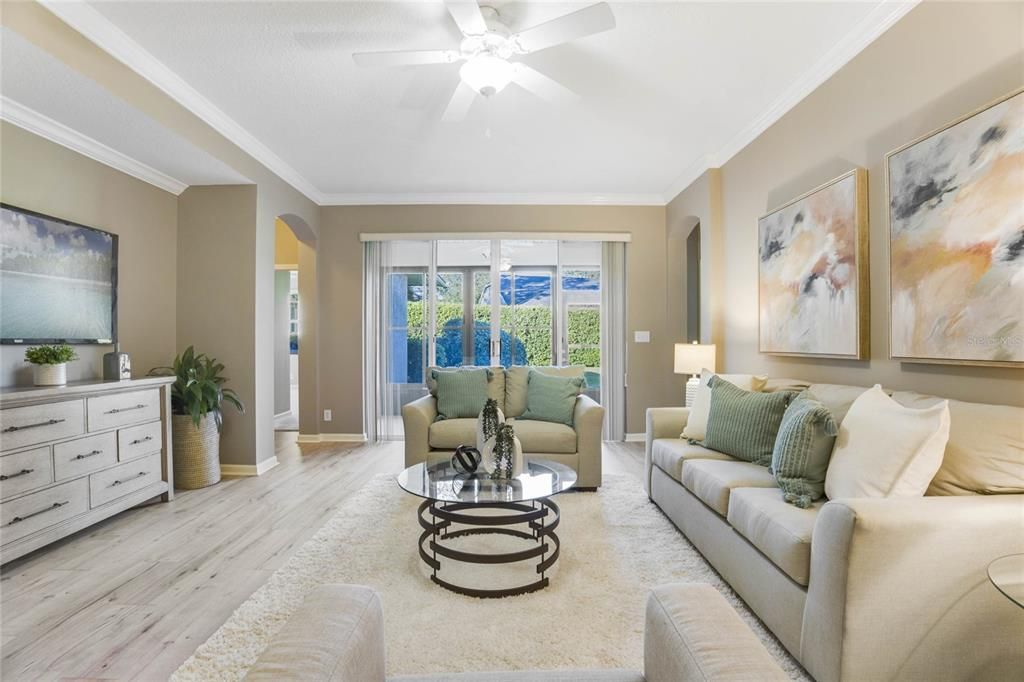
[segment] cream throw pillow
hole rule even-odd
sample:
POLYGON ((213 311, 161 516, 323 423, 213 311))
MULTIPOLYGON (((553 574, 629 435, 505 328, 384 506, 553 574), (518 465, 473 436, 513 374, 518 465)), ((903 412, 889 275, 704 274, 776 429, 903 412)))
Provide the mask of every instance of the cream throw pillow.
MULTIPOLYGON (((711 390, 707 384, 716 373, 703 368, 700 383, 695 392, 693 405, 690 406, 690 412, 681 437, 698 441, 704 441, 710 410, 711 390)), ((747 391, 761 392, 767 383, 767 376, 739 374, 719 374, 721 378, 737 387, 747 391)))
POLYGON ((875 385, 854 401, 841 424, 826 476, 825 491, 828 498, 852 498, 921 497, 941 465, 949 435, 950 422, 948 402, 944 400, 926 409, 912 409, 901 405, 884 393, 880 385, 875 385))

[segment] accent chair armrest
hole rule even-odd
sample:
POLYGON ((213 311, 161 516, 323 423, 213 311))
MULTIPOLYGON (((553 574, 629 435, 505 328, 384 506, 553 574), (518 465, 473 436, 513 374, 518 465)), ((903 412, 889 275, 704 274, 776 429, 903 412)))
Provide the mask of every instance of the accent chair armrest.
POLYGON ((1011 679, 1024 670, 1024 610, 999 593, 987 578, 987 565, 999 556, 1024 552, 1024 495, 969 495, 875 499, 837 499, 824 504, 812 532, 810 581, 802 628, 801 659, 809 672, 820 682, 860 679, 884 680, 934 678, 937 670, 946 679, 1011 679))
POLYGON ((326 584, 311 591, 304 602, 277 634, 247 674, 244 680, 275 682, 283 680, 320 680, 336 682, 385 682, 385 649, 382 605, 379 595, 371 588, 353 585, 326 584))
POLYGON ((435 420, 437 416, 437 406, 435 397, 429 394, 402 406, 402 413, 405 443, 405 466, 408 467, 418 463, 426 461, 430 450, 429 441, 429 432, 430 426, 435 420))
POLYGON ((578 478, 577 488, 595 488, 600 486, 602 481, 602 446, 605 409, 590 397, 581 394, 576 400, 573 419, 573 424, 577 437, 578 478))
POLYGON ((653 465, 652 452, 654 440, 664 438, 679 438, 687 422, 690 411, 689 407, 661 407, 657 408, 647 408, 646 413, 645 446, 645 467, 643 481, 645 491, 650 495, 650 487, 651 473, 653 465))
POLYGON ((647 602, 644 638, 644 672, 647 682, 678 682, 701 681, 728 682, 744 680, 774 681, 790 679, 779 666, 769 652, 720 593, 712 585, 693 583, 663 585, 652 589, 647 602))

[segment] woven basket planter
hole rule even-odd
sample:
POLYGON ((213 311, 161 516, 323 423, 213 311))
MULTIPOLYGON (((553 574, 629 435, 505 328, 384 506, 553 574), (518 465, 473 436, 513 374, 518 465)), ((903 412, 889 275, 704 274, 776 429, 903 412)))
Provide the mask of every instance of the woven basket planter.
POLYGON ((174 482, 176 488, 187 489, 197 489, 212 485, 220 481, 221 475, 219 456, 219 436, 214 419, 208 415, 203 417, 197 429, 189 415, 172 415, 173 444, 174 482))

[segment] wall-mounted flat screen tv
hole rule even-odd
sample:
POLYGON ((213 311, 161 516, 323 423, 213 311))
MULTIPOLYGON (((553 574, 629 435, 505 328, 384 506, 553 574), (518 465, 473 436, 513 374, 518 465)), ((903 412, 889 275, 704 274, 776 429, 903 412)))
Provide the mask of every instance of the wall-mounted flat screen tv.
POLYGON ((0 204, 0 344, 70 343, 85 344, 110 344, 116 339, 117 273, 118 237, 111 233, 5 204, 0 204))

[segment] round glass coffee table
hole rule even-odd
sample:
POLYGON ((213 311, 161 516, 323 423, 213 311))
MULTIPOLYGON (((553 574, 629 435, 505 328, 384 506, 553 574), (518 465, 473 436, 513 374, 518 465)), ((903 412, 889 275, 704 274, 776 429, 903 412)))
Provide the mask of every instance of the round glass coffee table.
POLYGON ((560 523, 560 508, 550 498, 573 487, 577 479, 576 471, 567 466, 548 460, 528 460, 523 474, 512 479, 492 479, 484 472, 467 474, 456 471, 449 461, 415 464, 398 475, 397 481, 405 491, 425 499, 418 509, 417 516, 423 531, 418 540, 419 556, 431 571, 431 580, 445 589, 461 594, 481 598, 496 598, 519 595, 543 589, 549 584, 547 573, 558 560, 560 541, 555 531, 560 523), (496 565, 535 560, 537 579, 518 586, 489 589, 459 585, 439 576, 443 560, 468 564, 496 565), (529 546, 519 551, 500 553, 487 553, 454 548, 448 541, 472 535, 500 535, 526 541, 529 546))

